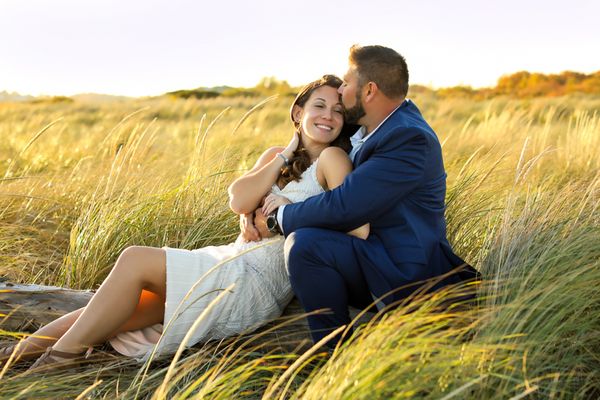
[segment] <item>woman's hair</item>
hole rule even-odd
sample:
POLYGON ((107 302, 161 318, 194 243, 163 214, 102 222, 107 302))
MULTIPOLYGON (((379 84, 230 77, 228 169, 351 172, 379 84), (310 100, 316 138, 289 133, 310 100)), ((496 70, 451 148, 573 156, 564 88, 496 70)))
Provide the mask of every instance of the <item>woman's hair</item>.
MULTIPOLYGON (((289 161, 289 165, 282 167, 278 183, 283 186, 292 181, 299 181, 302 174, 311 164, 311 159, 306 149, 304 148, 301 135, 299 134, 300 141, 298 147, 289 161)), ((304 86, 297 95, 290 109, 290 116, 298 132, 300 128, 300 122, 294 120, 293 113, 294 106, 298 105, 303 108, 313 92, 320 87, 327 86, 337 89, 341 86, 342 80, 334 75, 324 75, 323 77, 304 86)), ((340 134, 330 145, 339 147, 348 152, 351 148, 349 136, 355 132, 350 132, 352 126, 345 124, 340 134)))

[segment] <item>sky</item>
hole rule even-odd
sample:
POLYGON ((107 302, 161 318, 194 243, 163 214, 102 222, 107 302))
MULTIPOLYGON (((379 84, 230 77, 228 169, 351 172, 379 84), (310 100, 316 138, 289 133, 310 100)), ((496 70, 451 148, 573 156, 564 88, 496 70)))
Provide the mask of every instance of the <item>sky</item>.
POLYGON ((438 87, 469 85, 474 87, 493 86, 501 75, 524 70, 547 73, 557 73, 568 70, 590 73, 600 69, 600 0, 506 0, 502 1, 460 0, 361 0, 257 0, 253 1, 208 0, 0 0, 0 90, 35 95, 70 95, 89 92, 133 96, 155 95, 174 90, 223 85, 249 87, 256 85, 262 77, 273 76, 298 86, 327 73, 343 74, 347 67, 348 48, 353 44, 379 44, 394 48, 407 59, 412 83, 438 87))

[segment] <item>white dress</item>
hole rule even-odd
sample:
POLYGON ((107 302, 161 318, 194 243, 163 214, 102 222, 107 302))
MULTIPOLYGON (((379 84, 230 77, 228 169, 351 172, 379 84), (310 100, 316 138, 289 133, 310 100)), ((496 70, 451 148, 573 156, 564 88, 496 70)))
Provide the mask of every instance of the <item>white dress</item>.
MULTIPOLYGON (((122 354, 144 360, 150 356, 156 347, 155 355, 174 353, 197 320, 197 324, 186 344, 190 346, 202 341, 224 338, 252 330, 281 315, 293 295, 284 263, 283 246, 284 241, 282 236, 264 239, 258 242, 245 243, 240 236, 233 244, 219 246, 210 246, 194 250, 186 250, 165 247, 167 276, 165 312, 164 317, 165 325, 159 324, 139 330, 122 333, 109 341, 115 350, 122 354), (219 300, 213 302, 220 293, 232 284, 232 289, 219 300), (200 318, 201 314, 210 306, 210 310, 200 318)), ((281 190, 274 184, 270 192, 284 196, 293 202, 302 201, 309 197, 324 192, 316 177, 316 160, 301 176, 300 181, 292 181, 281 190)))

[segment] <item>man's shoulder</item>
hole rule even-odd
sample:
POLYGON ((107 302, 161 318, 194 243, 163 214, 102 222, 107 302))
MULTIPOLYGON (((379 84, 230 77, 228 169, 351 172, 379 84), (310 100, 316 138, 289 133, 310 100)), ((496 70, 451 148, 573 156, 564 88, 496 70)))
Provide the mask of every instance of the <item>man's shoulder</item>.
POLYGON ((411 100, 407 99, 390 117, 389 122, 393 125, 397 127, 414 128, 421 128, 428 125, 425 120, 420 111, 417 107, 411 100))
POLYGON ((390 116, 387 126, 384 127, 388 134, 392 136, 397 136, 400 132, 404 135, 424 135, 429 140, 438 141, 437 135, 431 127, 426 121, 417 107, 412 101, 407 99, 403 105, 395 113, 390 116))

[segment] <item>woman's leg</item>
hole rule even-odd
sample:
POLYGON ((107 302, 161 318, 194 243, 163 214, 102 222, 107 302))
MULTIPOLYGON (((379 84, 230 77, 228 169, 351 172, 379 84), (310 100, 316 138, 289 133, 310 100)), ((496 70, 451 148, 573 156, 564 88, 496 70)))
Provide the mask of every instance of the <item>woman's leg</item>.
POLYGON ((28 359, 37 357, 45 351, 47 347, 51 346, 72 326, 83 310, 83 308, 80 308, 69 313, 51 322, 39 329, 30 336, 20 341, 16 350, 16 356, 21 359, 28 359))
MULTIPOLYGON (((17 352, 20 359, 29 359, 34 358, 44 353, 47 347, 52 346, 68 331, 82 313, 85 308, 80 308, 69 313, 49 323, 38 330, 33 334, 20 342, 17 352)), ((147 327, 162 321, 164 313, 164 299, 157 295, 147 290, 143 290, 133 315, 120 327, 108 337, 112 337, 121 332, 130 331, 147 327)))
POLYGON ((166 255, 163 249, 136 246, 128 248, 122 252, 113 269, 88 304, 60 339, 54 344, 53 348, 59 351, 76 353, 81 352, 87 347, 101 343, 120 331, 140 328, 162 322, 164 311, 164 304, 166 293, 166 255))

